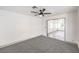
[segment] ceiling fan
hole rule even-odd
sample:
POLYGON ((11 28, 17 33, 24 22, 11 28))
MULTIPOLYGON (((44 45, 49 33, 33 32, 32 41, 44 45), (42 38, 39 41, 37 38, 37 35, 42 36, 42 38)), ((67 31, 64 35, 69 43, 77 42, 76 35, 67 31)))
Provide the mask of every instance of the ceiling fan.
POLYGON ((36 15, 34 16, 41 15, 39 16, 44 16, 48 14, 52 14, 53 13, 45 12, 47 10, 45 8, 41 9, 40 8, 39 10, 37 6, 34 6, 31 8, 36 9, 38 9, 38 10, 38 12, 36 11, 31 11, 31 13, 35 13, 36 15))

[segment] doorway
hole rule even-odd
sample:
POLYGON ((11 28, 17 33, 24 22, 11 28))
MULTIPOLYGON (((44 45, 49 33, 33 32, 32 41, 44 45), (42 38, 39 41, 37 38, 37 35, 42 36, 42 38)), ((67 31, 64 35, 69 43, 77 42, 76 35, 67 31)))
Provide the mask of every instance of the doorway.
POLYGON ((49 20, 47 22, 47 36, 52 38, 56 38, 56 39, 64 41, 65 39, 65 18, 61 18, 57 19, 49 20))

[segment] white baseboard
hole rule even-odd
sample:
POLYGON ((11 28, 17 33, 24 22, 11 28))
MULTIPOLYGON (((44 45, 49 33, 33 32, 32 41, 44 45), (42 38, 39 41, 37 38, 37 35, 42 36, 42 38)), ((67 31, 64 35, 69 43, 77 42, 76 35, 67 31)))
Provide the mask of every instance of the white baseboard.
POLYGON ((19 41, 14 41, 3 45, 1 46, 0 47, 1 48, 9 46, 20 42, 24 41, 26 40, 17 40, 19 41))
MULTIPOLYGON (((23 38, 16 41, 11 42, 3 45, 1 46, 0 47, 1 48, 9 46, 17 43, 22 42, 29 39, 36 37, 38 36, 32 36, 34 37, 32 37, 25 39, 23 38)), ((41 35, 37 35, 39 36, 41 35)))

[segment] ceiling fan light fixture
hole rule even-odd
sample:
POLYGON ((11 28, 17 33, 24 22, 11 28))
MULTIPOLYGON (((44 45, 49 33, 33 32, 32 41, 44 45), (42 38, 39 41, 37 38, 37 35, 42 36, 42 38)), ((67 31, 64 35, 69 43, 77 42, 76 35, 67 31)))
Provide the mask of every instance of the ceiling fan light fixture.
POLYGON ((38 15, 41 17, 42 17, 42 15, 38 15))

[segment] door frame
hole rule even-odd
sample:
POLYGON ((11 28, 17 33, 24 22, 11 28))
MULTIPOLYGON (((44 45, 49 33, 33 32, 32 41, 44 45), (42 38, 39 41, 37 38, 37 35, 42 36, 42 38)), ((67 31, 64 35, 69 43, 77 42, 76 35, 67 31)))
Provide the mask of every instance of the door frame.
POLYGON ((66 41, 66 17, 60 17, 62 18, 58 18, 46 20, 46 34, 47 38, 49 33, 48 32, 48 21, 53 20, 60 19, 64 19, 64 41, 66 41))

